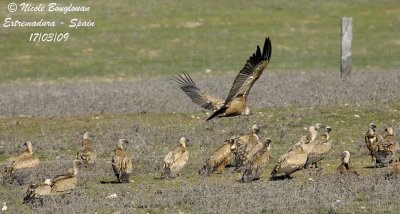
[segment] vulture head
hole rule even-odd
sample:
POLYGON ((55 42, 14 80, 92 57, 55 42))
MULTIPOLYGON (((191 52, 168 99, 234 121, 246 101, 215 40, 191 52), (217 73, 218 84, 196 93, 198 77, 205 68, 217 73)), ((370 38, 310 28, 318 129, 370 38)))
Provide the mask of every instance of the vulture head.
POLYGON ((179 145, 183 147, 184 148, 186 148, 186 145, 189 141, 190 140, 185 137, 181 137, 179 141, 179 145))
POLYGON ((27 149, 30 154, 34 154, 33 153, 32 143, 29 141, 25 142, 24 146, 25 145, 27 149))
POLYGON ((253 133, 258 134, 260 131, 260 129, 258 125, 256 124, 255 123, 252 127, 252 129, 253 133))
POLYGON ((344 151, 341 155, 342 163, 347 164, 349 164, 350 159, 350 155, 349 151, 344 151))

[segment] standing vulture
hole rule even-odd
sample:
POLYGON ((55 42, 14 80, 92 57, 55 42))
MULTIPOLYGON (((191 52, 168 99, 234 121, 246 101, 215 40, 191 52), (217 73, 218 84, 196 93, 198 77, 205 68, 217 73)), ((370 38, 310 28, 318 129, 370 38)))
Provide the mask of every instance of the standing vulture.
POLYGON ((378 150, 378 141, 380 141, 380 139, 378 139, 378 134, 376 129, 376 125, 374 123, 370 123, 370 124, 366 133, 365 134, 365 143, 367 147, 368 151, 369 150, 373 165, 374 164, 376 164, 376 154, 378 150))
POLYGON ((184 74, 176 79, 179 86, 192 100, 196 104, 206 109, 215 111, 207 120, 207 121, 217 116, 222 117, 228 117, 242 115, 248 115, 250 112, 247 103, 247 97, 252 87, 267 66, 270 61, 272 47, 269 37, 266 37, 262 53, 258 45, 256 51, 247 61, 243 69, 239 72, 225 101, 203 93, 195 84, 188 74, 184 74))
POLYGON ((258 134, 260 133, 260 130, 258 125, 254 124, 252 127, 252 132, 248 134, 245 134, 240 136, 235 139, 235 144, 236 146, 233 152, 234 153, 235 161, 235 165, 236 171, 240 171, 240 168, 251 158, 250 156, 255 154, 254 150, 258 150, 262 145, 262 144, 259 140, 258 134))
POLYGON ((357 172, 352 164, 350 157, 350 153, 348 151, 344 151, 341 155, 341 164, 337 169, 338 172, 343 175, 355 175, 359 176, 360 174, 357 172))
POLYGON ((253 157, 250 161, 248 166, 244 172, 242 176, 242 177, 241 181, 247 183, 256 180, 258 180, 263 172, 265 170, 270 159, 270 147, 271 139, 267 138, 266 142, 263 143, 263 148, 260 149, 253 157))
POLYGON ((382 141, 378 142, 378 150, 376 153, 376 167, 385 167, 389 165, 393 160, 393 158, 396 153, 399 149, 399 143, 394 140, 394 132, 393 128, 389 126, 385 130, 386 135, 382 141))
POLYGON ((163 170, 161 174, 161 178, 167 178, 165 177, 175 178, 175 177, 180 175, 180 172, 182 169, 186 164, 189 159, 189 151, 187 151, 186 146, 186 144, 190 141, 186 138, 181 136, 178 146, 175 150, 168 153, 164 159, 163 170))
POLYGON ((206 163, 201 170, 200 168, 199 174, 202 176, 210 175, 212 173, 216 171, 218 173, 222 173, 226 165, 230 162, 232 154, 232 150, 236 149, 235 148, 235 140, 236 139, 232 138, 230 140, 226 140, 217 150, 213 152, 206 162, 206 163))
POLYGON ((73 163, 73 167, 69 169, 66 173, 55 176, 51 181, 52 185, 51 186, 51 194, 54 195, 58 195, 67 194, 71 193, 73 189, 75 189, 78 180, 77 177, 78 169, 78 165, 82 164, 83 163, 79 160, 74 160, 73 163))
POLYGON ((29 140, 24 144, 26 147, 25 151, 22 154, 17 157, 11 157, 5 167, 3 178, 3 183, 7 183, 11 184, 16 183, 21 185, 25 183, 28 178, 31 174, 33 170, 37 167, 39 163, 39 159, 34 157, 33 156, 33 151, 32 144, 29 140))
POLYGON ((112 167, 115 175, 120 183, 126 183, 130 182, 129 177, 133 169, 133 166, 132 161, 125 153, 123 147, 123 143, 129 143, 127 140, 123 139, 119 139, 116 148, 112 157, 112 167))
POLYGON ((77 160, 81 160, 82 161, 82 165, 86 167, 90 166, 94 166, 93 165, 95 162, 97 155, 92 143, 91 136, 88 132, 85 132, 83 136, 83 139, 81 147, 78 151, 77 154, 77 160))
POLYGON ((329 134, 332 130, 330 126, 325 126, 326 132, 321 134, 320 134, 319 138, 315 141, 313 149, 308 156, 307 161, 304 167, 306 169, 307 169, 309 165, 314 165, 316 169, 320 167, 320 161, 323 160, 330 151, 332 146, 331 143, 330 136, 329 134))
POLYGON ((29 203, 34 204, 38 203, 42 204, 43 198, 45 196, 47 196, 51 194, 51 186, 52 184, 51 179, 46 179, 44 183, 40 184, 32 184, 28 187, 27 191, 23 200, 23 203, 29 203))
POLYGON ((307 136, 302 136, 299 141, 295 144, 284 154, 278 159, 278 162, 274 168, 271 174, 273 180, 284 178, 290 178, 292 173, 302 169, 307 161, 308 155, 312 150, 314 145, 314 141, 318 134, 318 130, 321 125, 317 124, 309 128, 309 132, 307 136))

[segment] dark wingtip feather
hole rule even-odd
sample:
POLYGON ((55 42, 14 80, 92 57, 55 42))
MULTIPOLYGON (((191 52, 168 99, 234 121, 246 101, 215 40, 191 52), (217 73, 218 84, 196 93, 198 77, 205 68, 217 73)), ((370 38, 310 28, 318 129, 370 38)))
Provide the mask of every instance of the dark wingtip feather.
POLYGON ((211 115, 206 121, 208 121, 221 114, 224 113, 227 108, 228 107, 224 106, 222 107, 211 115))
POLYGON ((263 49, 263 55, 262 53, 263 59, 270 60, 272 49, 271 41, 269 37, 266 37, 263 49))

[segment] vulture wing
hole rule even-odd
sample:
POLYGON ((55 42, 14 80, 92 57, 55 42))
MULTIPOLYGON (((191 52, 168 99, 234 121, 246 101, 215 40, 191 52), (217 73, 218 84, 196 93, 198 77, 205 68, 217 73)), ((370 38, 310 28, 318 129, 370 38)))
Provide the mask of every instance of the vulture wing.
POLYGON ((270 40, 268 36, 265 41, 262 54, 259 45, 256 51, 247 61, 243 69, 239 72, 225 101, 225 105, 230 102, 237 97, 242 96, 246 98, 250 90, 256 81, 261 75, 264 70, 267 66, 270 60, 272 48, 270 40))
POLYGON ((220 99, 206 94, 201 91, 196 85, 192 79, 188 74, 184 73, 182 74, 184 75, 178 75, 178 76, 175 80, 178 85, 193 102, 198 105, 208 110, 212 110, 214 111, 218 110, 221 106, 223 106, 224 101, 220 99))

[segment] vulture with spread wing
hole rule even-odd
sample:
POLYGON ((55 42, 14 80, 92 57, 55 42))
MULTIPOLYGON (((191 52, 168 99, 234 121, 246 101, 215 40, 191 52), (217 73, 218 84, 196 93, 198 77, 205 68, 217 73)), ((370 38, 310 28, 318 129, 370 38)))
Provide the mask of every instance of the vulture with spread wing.
POLYGON ((264 44, 262 53, 258 45, 256 51, 247 61, 243 69, 239 72, 225 101, 206 94, 199 89, 189 75, 184 73, 182 76, 179 75, 176 81, 181 89, 191 98, 194 103, 206 109, 215 111, 207 120, 207 121, 217 116, 222 117, 227 117, 250 114, 250 110, 247 104, 247 97, 252 87, 267 66, 270 60, 272 47, 269 37, 267 37, 264 44))

